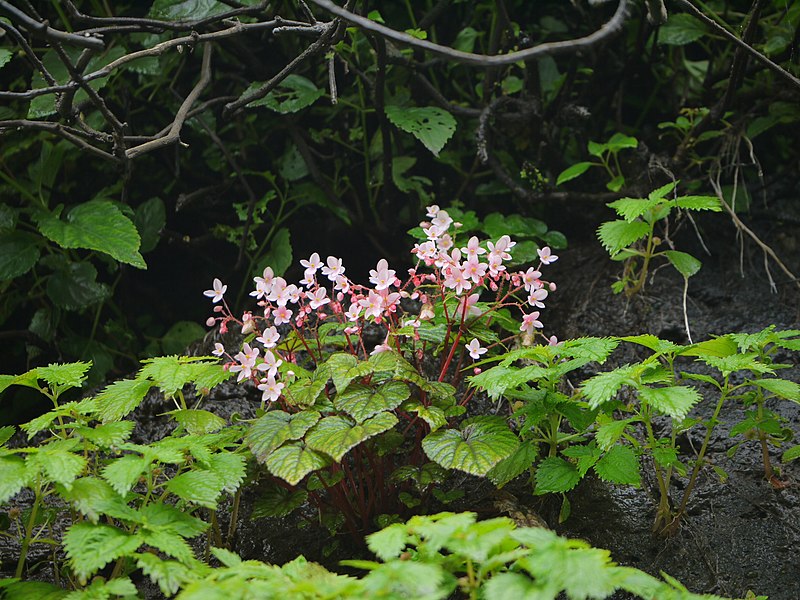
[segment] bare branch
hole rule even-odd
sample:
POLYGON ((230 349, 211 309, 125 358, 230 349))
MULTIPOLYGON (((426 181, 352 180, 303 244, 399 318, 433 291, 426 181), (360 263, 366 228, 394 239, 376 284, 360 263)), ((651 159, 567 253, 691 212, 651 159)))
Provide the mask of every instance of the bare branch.
POLYGON ((591 47, 616 34, 621 30, 627 16, 628 0, 620 0, 616 12, 610 20, 590 35, 580 38, 558 42, 544 43, 534 47, 501 55, 486 55, 460 51, 450 47, 440 45, 426 40, 422 40, 405 33, 397 31, 338 6, 330 0, 310 0, 315 4, 348 22, 401 44, 423 49, 446 58, 451 61, 479 67, 493 67, 550 56, 577 53, 591 47))
POLYGON ((208 84, 211 78, 211 64, 212 44, 205 44, 203 51, 201 76, 194 88, 187 96, 178 111, 173 122, 165 136, 161 137, 126 150, 125 154, 128 159, 132 159, 140 155, 169 145, 179 140, 180 132, 183 125, 193 104, 208 84))
MULTIPOLYGON (((23 128, 50 132, 69 141, 80 148, 98 157, 111 162, 116 162, 117 160, 113 155, 91 144, 88 140, 95 138, 86 134, 80 130, 57 123, 46 121, 36 121, 20 119, 16 120, 0 121, 0 131, 9 131, 23 128)), ((110 136, 105 135, 108 139, 95 141, 100 141, 111 142, 110 136)))
POLYGON ((6 14, 9 19, 29 31, 35 36, 51 40, 57 42, 65 43, 95 50, 101 50, 105 49, 105 43, 100 39, 96 37, 79 35, 65 32, 52 28, 45 22, 41 22, 32 18, 8 2, 0 0, 0 13, 6 14))

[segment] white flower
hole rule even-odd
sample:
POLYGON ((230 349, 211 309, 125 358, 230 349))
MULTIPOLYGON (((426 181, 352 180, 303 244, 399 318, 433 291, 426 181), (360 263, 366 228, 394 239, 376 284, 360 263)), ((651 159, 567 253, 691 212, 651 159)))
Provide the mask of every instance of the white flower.
POLYGON ((219 278, 215 278, 213 281, 213 289, 204 291, 204 295, 211 298, 213 303, 216 303, 222 300, 223 296, 227 289, 227 285, 223 285, 219 278))
POLYGON ((487 352, 486 348, 481 347, 480 343, 477 339, 473 338, 470 342, 465 345, 471 357, 476 360, 480 358, 481 355, 487 352))

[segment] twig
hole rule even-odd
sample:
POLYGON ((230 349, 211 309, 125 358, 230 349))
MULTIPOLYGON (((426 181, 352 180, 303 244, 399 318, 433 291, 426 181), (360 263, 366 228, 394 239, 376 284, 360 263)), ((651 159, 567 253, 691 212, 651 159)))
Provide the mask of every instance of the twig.
POLYGON ((621 30, 627 16, 628 0, 619 0, 617 10, 610 20, 589 36, 557 42, 544 43, 534 47, 501 55, 486 55, 460 51, 453 48, 417 38, 405 33, 390 28, 338 6, 330 0, 310 0, 315 4, 337 16, 366 30, 405 45, 423 49, 446 58, 451 61, 478 67, 492 67, 511 64, 520 61, 524 61, 562 54, 574 54, 591 47, 616 34, 621 30))
MULTIPOLYGON (((18 128, 24 128, 51 132, 69 141, 80 148, 95 155, 105 160, 115 162, 118 160, 113 155, 98 148, 89 143, 85 138, 93 139, 79 130, 57 123, 46 121, 36 121, 20 119, 18 120, 0 121, 0 131, 10 130, 18 128)), ((109 141, 111 140, 98 140, 96 141, 109 141)))
POLYGON ((8 2, 0 0, 0 13, 6 14, 10 20, 21 26, 36 36, 58 42, 96 50, 105 50, 105 43, 101 39, 91 36, 86 36, 64 32, 50 27, 46 22, 39 22, 29 16, 8 2))
POLYGON ((196 85, 187 96, 178 111, 168 131, 164 136, 128 149, 125 153, 127 158, 132 159, 144 153, 167 146, 179 140, 180 132, 191 108, 194 103, 211 80, 211 64, 212 44, 206 44, 203 49, 201 76, 196 85))

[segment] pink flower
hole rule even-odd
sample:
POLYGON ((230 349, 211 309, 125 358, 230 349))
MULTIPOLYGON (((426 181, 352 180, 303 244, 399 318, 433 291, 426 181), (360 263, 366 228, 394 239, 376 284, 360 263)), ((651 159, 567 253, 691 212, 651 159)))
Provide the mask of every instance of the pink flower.
POLYGON ((338 277, 342 276, 345 271, 345 267, 342 264, 342 260, 332 256, 328 256, 326 260, 327 266, 322 266, 322 274, 328 277, 329 281, 335 282, 338 277))
POLYGON ((475 256, 470 256, 466 262, 462 264, 463 274, 467 277, 471 279, 474 283, 478 284, 487 272, 488 265, 480 262, 478 256, 474 255, 475 256))
POLYGON ((253 319, 253 315, 249 312, 245 312, 242 317, 242 334, 245 335, 255 331, 255 322, 253 319))
POLYGON ((543 328, 543 324, 538 319, 540 312, 538 311, 531 312, 533 313, 523 315, 523 321, 520 327, 520 331, 530 334, 532 334, 534 328, 543 328))
POLYGON ((479 341, 474 338, 467 344, 465 344, 470 356, 475 360, 479 359, 481 355, 487 352, 487 349, 481 346, 479 341))
POLYGON ((320 257, 318 253, 314 252, 309 258, 308 260, 300 260, 300 264, 306 268, 306 272, 316 273, 317 270, 323 266, 321 262, 320 257))
POLYGON ((255 277, 254 281, 256 284, 256 291, 250 292, 250 296, 254 296, 258 299, 261 299, 270 293, 274 277, 274 273, 271 267, 266 267, 263 272, 262 277, 255 277))
POLYGON ((473 236, 469 239, 467 247, 460 249, 469 257, 476 257, 486 253, 485 249, 481 247, 477 236, 473 236))
POLYGON ((273 317, 275 325, 279 325, 289 323, 291 319, 293 312, 283 305, 277 308, 273 313, 273 317))
POLYGON ((551 249, 546 246, 540 249, 536 249, 542 263, 543 264, 548 265, 558 260, 558 255, 551 255, 551 249))
POLYGON ((361 310, 361 308, 357 302, 352 302, 347 311, 344 313, 348 320, 352 322, 356 322, 359 318, 361 310))
POLYGON ((543 300, 547 298, 548 294, 547 290, 543 288, 531 291, 531 292, 528 298, 528 304, 534 307, 543 308, 545 307, 543 300))
POLYGON ((469 290, 472 286, 471 282, 465 278, 463 273, 460 268, 453 266, 448 269, 446 275, 444 282, 445 287, 452 289, 454 289, 457 295, 461 295, 464 291, 469 290))
POLYGON ((541 272, 531 267, 526 272, 522 274, 522 282, 526 291, 530 291, 532 288, 536 288, 541 287, 541 283, 538 281, 541 276, 541 272))
POLYGON ((215 342, 215 348, 212 352, 213 355, 217 356, 221 356, 225 353, 225 349, 222 343, 217 342, 216 344, 215 342))
POLYGON ((388 268, 388 262, 384 259, 380 259, 375 269, 370 271, 370 281, 375 285, 375 289, 379 291, 389 288, 394 283, 396 272, 388 268))
POLYGON ((440 208, 439 206, 434 204, 426 207, 426 215, 430 218, 434 218, 440 212, 440 208))
POLYGON ((262 392, 262 402, 268 401, 273 402, 279 399, 281 395, 281 392, 285 385, 284 383, 275 381, 274 377, 267 377, 257 386, 262 392))
POLYGON ((327 296, 327 292, 325 288, 319 288, 315 291, 307 294, 307 298, 310 302, 309 303, 310 307, 315 310, 320 307, 330 302, 330 300, 327 296))
POLYGON ((433 226, 438 228, 442 231, 446 231, 450 226, 453 222, 453 220, 446 211, 440 210, 432 220, 431 222, 433 226))
POLYGON ((383 298, 372 290, 370 290, 367 298, 361 298, 358 302, 361 307, 365 309, 365 317, 379 318, 381 316, 383 309, 383 298))
POLYGON ((262 344, 267 348, 271 348, 275 347, 280 338, 280 337, 275 326, 271 326, 263 332, 262 336, 256 338, 256 342, 257 341, 262 344))
POLYGON ((268 377, 273 377, 277 374, 278 366, 279 368, 283 361, 279 358, 277 358, 273 352, 269 350, 266 350, 264 356, 264 361, 256 366, 257 370, 262 371, 267 371, 268 377))
POLYGON ((223 299, 223 296, 227 289, 227 285, 223 285, 220 279, 216 278, 213 281, 213 289, 204 291, 203 294, 208 297, 212 298, 212 302, 216 303, 223 299))
POLYGON ((462 318, 466 307, 468 317, 480 315, 481 310, 476 306, 475 306, 479 298, 480 294, 476 293, 468 296, 464 296, 460 299, 457 307, 455 313, 458 318, 462 318))

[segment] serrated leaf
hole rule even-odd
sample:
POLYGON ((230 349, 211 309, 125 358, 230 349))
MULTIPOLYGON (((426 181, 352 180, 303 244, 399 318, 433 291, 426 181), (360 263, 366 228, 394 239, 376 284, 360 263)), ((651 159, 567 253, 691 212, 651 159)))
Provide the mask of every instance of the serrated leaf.
POLYGON ((52 300, 55 305, 70 311, 81 311, 107 299, 111 293, 108 286, 97 282, 97 270, 91 263, 87 262, 64 262, 47 280, 46 289, 48 297, 52 300))
POLYGON ((119 494, 124 496, 136 483, 144 472, 148 469, 150 462, 147 458, 134 454, 128 454, 114 460, 102 469, 101 475, 112 487, 119 494))
POLYGON ((535 489, 535 494, 555 493, 568 491, 574 488, 580 480, 580 474, 575 466, 559 457, 548 457, 541 462, 537 467, 535 475, 536 484, 535 489))
POLYGON ((200 409, 180 409, 165 413, 172 416, 180 425, 184 427, 189 434, 196 435, 212 433, 221 429, 227 424, 225 420, 217 415, 208 411, 200 409))
POLYGON ((774 379, 759 379, 754 381, 754 383, 781 398, 800 403, 800 385, 795 382, 782 379, 774 379))
POLYGON ((308 493, 304 490, 300 490, 290 491, 283 487, 275 485, 260 496, 254 503, 251 518, 255 519, 267 517, 283 517, 288 515, 305 503, 308 497, 308 493))
POLYGON ((16 456, 0 456, 0 504, 4 503, 17 494, 22 488, 26 486, 30 478, 31 474, 26 468, 24 460, 16 456))
POLYGON ((16 428, 12 425, 8 425, 0 427, 0 446, 4 445, 16 432, 16 428))
POLYGON ((183 585, 196 578, 197 574, 191 572, 190 568, 177 561, 169 560, 164 560, 154 554, 148 552, 136 555, 136 564, 153 582, 157 583, 162 593, 166 596, 173 596, 183 585))
POLYGON ((500 461, 512 455, 519 445, 519 440, 502 418, 488 416, 479 416, 464 421, 459 430, 451 429, 440 429, 431 433, 423 439, 422 446, 428 458, 447 469, 456 469, 475 475, 484 476, 500 461))
POLYGON ((345 392, 337 395, 334 400, 336 408, 345 412, 352 417, 359 423, 380 412, 393 410, 409 397, 411 392, 407 384, 400 381, 388 381, 375 388, 358 384, 350 385, 345 392))
POLYGON ((167 481, 166 490, 174 494, 185 501, 216 510, 216 501, 225 486, 224 480, 212 471, 206 470, 196 470, 183 473, 167 481))
POLYGON ((586 474, 591 467, 595 465, 602 455, 602 451, 593 443, 586 445, 573 445, 566 448, 562 451, 562 455, 575 459, 577 472, 581 478, 586 474))
POLYGON ((105 423, 120 420, 134 410, 141 402, 152 385, 150 381, 142 379, 116 381, 107 387, 91 401, 90 406, 92 411, 100 421, 105 423))
POLYGON ((102 200, 92 200, 76 206, 70 210, 65 221, 51 214, 38 221, 38 228, 43 235, 63 248, 78 248, 98 251, 109 255, 120 262, 144 269, 147 265, 138 250, 141 242, 138 231, 132 221, 127 217, 111 202, 102 200))
POLYGON ((685 209, 694 210, 708 210, 716 212, 720 212, 722 209, 721 204, 718 198, 714 196, 682 196, 677 198, 673 201, 675 206, 685 209))
POLYGON ((59 490, 59 495, 67 501, 91 522, 97 523, 101 515, 107 515, 113 518, 129 519, 137 517, 136 511, 128 506, 124 501, 106 481, 93 477, 84 477, 73 481, 70 490, 63 488, 59 490))
POLYGON ((659 28, 658 37, 658 43, 669 45, 685 45, 696 41, 705 35, 706 31, 706 27, 702 22, 688 14, 680 13, 671 13, 667 22, 659 28))
POLYGON ((495 464, 487 473, 486 475, 498 488, 502 487, 526 471, 531 467, 538 456, 538 450, 536 446, 529 442, 522 442, 516 449, 513 454, 495 464))
POLYGON ((229 493, 234 493, 240 486, 245 476, 245 460, 243 456, 229 452, 219 452, 212 455, 207 468, 222 480, 223 490, 229 493))
POLYGON ((620 217, 621 217, 627 222, 633 222, 636 218, 641 216, 651 209, 664 201, 660 198, 649 199, 637 198, 629 198, 625 197, 617 200, 608 204, 608 206, 614 209, 620 217))
POLYGON ((382 412, 360 423, 354 424, 348 419, 338 416, 332 416, 323 418, 306 434, 305 439, 308 448, 330 455, 337 463, 351 449, 370 438, 390 429, 399 421, 392 413, 382 412))
POLYGON ((639 461, 633 449, 628 446, 616 445, 609 450, 603 456, 594 466, 595 471, 601 479, 608 482, 638 487, 641 485, 640 468, 639 461))
POLYGON ((447 418, 443 409, 436 406, 426 406, 418 402, 409 402, 402 405, 402 410, 414 413, 424 420, 431 430, 435 431, 447 424, 447 418))
POLYGON ((774 369, 768 365, 760 362, 757 353, 748 353, 744 354, 735 354, 728 356, 721 357, 709 356, 701 356, 700 359, 704 362, 718 369, 725 378, 735 371, 748 370, 754 373, 763 374, 774 374, 774 369))
POLYGON ((266 457, 266 466, 272 474, 285 480, 291 485, 296 485, 310 472, 323 468, 329 464, 330 460, 326 455, 308 448, 300 443, 296 442, 279 447, 266 457))
POLYGON ((686 278, 690 277, 697 273, 701 268, 702 264, 699 260, 687 253, 673 250, 668 250, 663 252, 664 254, 671 264, 686 278))
POLYGON ((601 373, 593 377, 586 381, 582 389, 583 393, 588 399, 589 408, 594 409, 611 400, 623 385, 636 385, 633 376, 641 369, 641 365, 627 365, 608 372, 601 373))
POLYGON ((722 357, 736 354, 737 350, 737 344, 731 337, 726 335, 701 342, 691 345, 679 351, 679 355, 687 356, 708 357, 708 356, 717 357, 722 357))
POLYGON ((125 420, 123 421, 113 422, 95 426, 96 427, 79 427, 75 428, 75 432, 85 439, 92 442, 102 448, 109 448, 117 446, 127 440, 136 424, 132 421, 125 420))
POLYGON ((616 220, 601 224, 597 231, 598 238, 603 246, 612 256, 648 235, 650 228, 647 223, 639 220, 631 222, 627 222, 623 220, 616 220))
POLYGON ((59 483, 69 490, 72 483, 86 468, 87 460, 83 456, 71 452, 76 440, 63 440, 65 441, 54 442, 41 447, 39 452, 28 456, 28 465, 38 465, 52 482, 59 483))
POLYGON ((632 419, 626 419, 624 420, 615 420, 600 426, 595 433, 595 439, 599 447, 604 450, 607 450, 615 444, 623 434, 628 425, 631 423, 632 419))
POLYGON ((800 445, 796 445, 788 449, 783 453, 781 461, 784 463, 800 458, 800 445))
POLYGON ((682 347, 668 340, 663 340, 652 334, 640 334, 642 335, 628 336, 618 338, 624 341, 640 345, 650 349, 660 354, 674 351, 682 347))
POLYGON ((366 537, 366 541, 369 549, 379 557, 382 561, 389 561, 398 557, 405 548, 411 537, 408 527, 404 524, 399 523, 395 523, 377 532, 371 534, 366 537))
POLYGON ((580 162, 570 166, 559 174, 557 178, 556 185, 557 186, 576 178, 586 172, 595 163, 589 162, 580 162))
POLYGON ((194 557, 191 547, 184 538, 172 532, 161 529, 155 529, 143 528, 140 532, 143 542, 180 561, 186 563, 191 561, 194 557))
POLYGON ((100 524, 78 523, 71 526, 63 538, 63 545, 69 560, 70 566, 79 579, 84 581, 101 568, 120 557, 134 552, 141 544, 141 539, 136 535, 130 535, 114 527, 100 524))
POLYGON ((35 236, 25 232, 12 231, 8 232, 0 232, 0 281, 7 281, 26 274, 38 261, 40 256, 39 245, 35 236))
POLYGON ((648 403, 654 409, 679 421, 683 420, 686 416, 691 408, 702 399, 699 393, 696 389, 683 386, 673 386, 658 388, 643 387, 639 389, 639 394, 641 401, 648 403))
POLYGON ((429 150, 436 156, 438 155, 455 131, 457 124, 455 119, 449 112, 437 107, 404 107, 393 105, 386 105, 385 112, 388 120, 398 128, 412 134, 429 150))
POLYGON ((322 369, 318 369, 314 373, 311 378, 304 378, 297 381, 284 390, 284 394, 293 404, 303 407, 309 407, 313 406, 326 388, 328 380, 328 376, 327 372, 321 373, 322 369))
POLYGON ((271 410, 254 422, 248 430, 245 436, 245 441, 259 462, 263 463, 268 455, 287 441, 301 439, 311 427, 317 423, 321 417, 320 413, 313 411, 302 411, 293 415, 280 410, 271 410))

